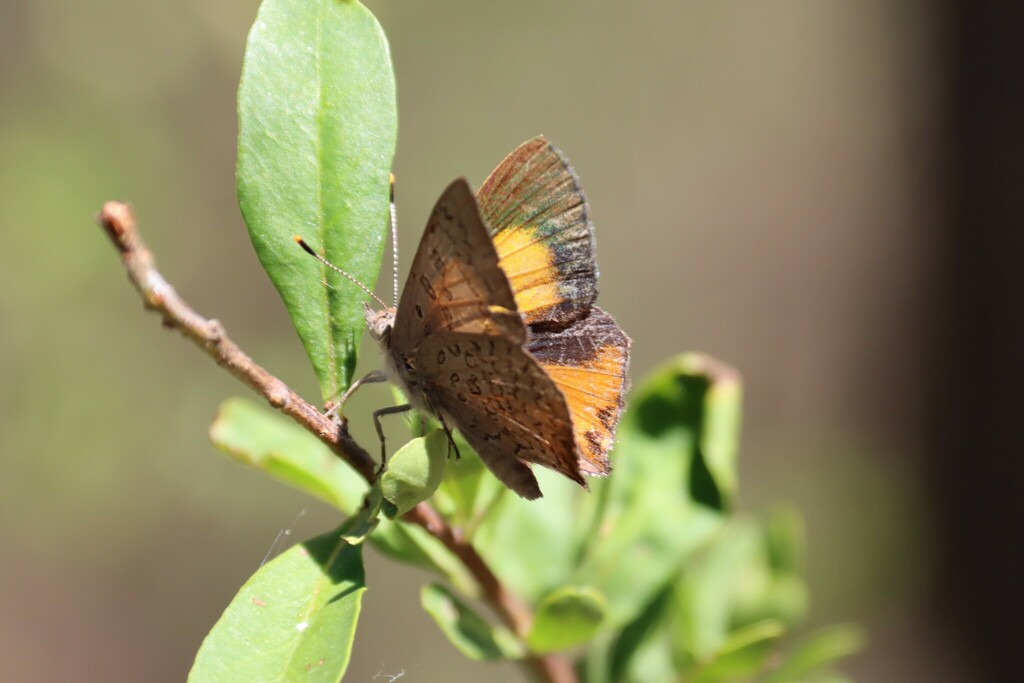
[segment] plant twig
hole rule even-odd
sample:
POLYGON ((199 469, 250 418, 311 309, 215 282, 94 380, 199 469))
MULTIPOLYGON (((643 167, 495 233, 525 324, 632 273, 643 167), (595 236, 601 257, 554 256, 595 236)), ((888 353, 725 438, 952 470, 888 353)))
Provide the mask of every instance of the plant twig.
POLYGON ((161 313, 165 327, 179 330, 234 376, 267 399, 270 405, 287 415, 314 434, 371 483, 375 475, 374 460, 349 436, 346 426, 335 423, 259 365, 228 337, 221 323, 215 319, 207 319, 200 315, 184 301, 157 270, 153 256, 139 235, 132 210, 127 204, 111 201, 104 204, 98 220, 119 251, 130 279, 142 297, 146 308, 161 313))
MULTIPOLYGON (((129 278, 142 297, 145 307, 162 314, 164 326, 181 332, 233 375, 265 398, 269 403, 312 433, 370 483, 376 478, 376 467, 372 458, 350 435, 345 424, 338 425, 259 365, 229 338, 219 320, 202 317, 182 299, 156 268, 154 257, 138 234, 135 218, 130 206, 122 202, 110 201, 104 204, 98 220, 120 253, 129 278)), ((522 637, 528 633, 533 617, 527 606, 505 588, 475 549, 428 504, 421 503, 403 517, 404 521, 419 525, 444 544, 467 568, 482 589, 484 599, 507 626, 522 637)), ((578 679, 569 661, 557 654, 530 657, 526 663, 538 679, 547 683, 575 683, 578 679)))

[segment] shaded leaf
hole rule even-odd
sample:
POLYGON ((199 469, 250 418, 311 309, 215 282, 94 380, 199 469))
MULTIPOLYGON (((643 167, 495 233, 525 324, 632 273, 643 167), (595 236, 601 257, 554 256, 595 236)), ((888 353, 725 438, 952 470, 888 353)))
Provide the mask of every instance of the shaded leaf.
POLYGON ((396 560, 428 570, 446 579, 463 594, 475 597, 479 592, 479 586, 461 561, 454 555, 436 538, 417 525, 385 519, 381 519, 370 540, 378 550, 396 560))
POLYGON ((485 467, 479 457, 459 433, 455 431, 453 435, 462 457, 448 463, 444 477, 434 499, 437 508, 452 524, 460 527, 466 539, 473 539, 480 524, 500 498, 506 489, 485 467))
POLYGON ((448 454, 448 439, 443 430, 435 430, 425 437, 419 437, 411 440, 396 452, 387 462, 387 468, 381 478, 381 490, 385 499, 389 501, 395 506, 394 511, 388 514, 389 519, 402 515, 432 495, 440 483, 445 470, 448 454))
POLYGON ((778 669, 765 679, 765 683, 794 683, 820 679, 811 677, 818 674, 829 680, 837 674, 819 670, 861 650, 865 641, 865 636, 861 628, 851 625, 837 625, 822 629, 806 638, 793 650, 778 669))
POLYGON ((617 628, 629 622, 675 577, 685 559, 712 536, 723 524, 725 508, 732 491, 728 475, 722 475, 725 449, 717 456, 716 473, 711 472, 706 456, 707 424, 716 424, 715 448, 724 449, 727 420, 712 415, 726 404, 726 410, 738 415, 738 407, 711 399, 721 377, 735 383, 735 375, 708 357, 691 355, 677 357, 652 374, 633 395, 620 429, 614 460, 615 473, 602 488, 602 497, 592 535, 596 537, 572 582, 595 586, 608 598, 608 626, 617 628))
POLYGON ((382 506, 385 502, 379 485, 375 484, 369 488, 361 507, 350 519, 342 535, 343 540, 352 545, 361 545, 366 539, 379 525, 382 506))
POLYGON ((609 657, 608 669, 612 680, 642 682, 668 680, 675 677, 676 667, 672 657, 673 651, 671 635, 669 630, 671 611, 675 595, 675 587, 667 586, 641 611, 637 618, 629 623, 618 633, 609 657))
POLYGON ((602 624, 605 613, 605 602, 603 596, 597 591, 588 587, 564 587, 547 596, 538 606, 535 612, 533 625, 527 637, 527 644, 532 652, 545 653, 563 650, 586 643, 594 637, 602 624))
POLYGON ((355 0, 264 0, 248 37, 238 95, 239 133, 237 175, 238 201, 258 257, 282 298, 315 369, 324 399, 335 398, 351 381, 358 344, 365 326, 363 312, 364 295, 345 278, 310 258, 291 239, 300 233, 312 247, 371 288, 376 280, 387 230, 389 176, 395 144, 397 124, 394 77, 386 39, 374 16, 355 0))
POLYGON ((341 531, 336 530, 290 549, 259 569, 243 586, 203 642, 188 678, 191 683, 250 683, 254 681, 269 683, 300 680, 334 682, 342 678, 348 665, 365 585, 360 547, 346 544, 340 537, 341 531))
POLYGON ((477 614, 466 604, 443 587, 436 584, 428 584, 421 589, 421 605, 435 621, 452 644, 471 660, 484 661, 521 658, 525 653, 525 649, 515 636, 507 628, 492 625, 477 614))
POLYGON ((763 567, 761 539, 757 526, 744 520, 733 520, 688 566, 677 587, 677 649, 682 656, 680 661, 691 660, 697 663, 709 661, 725 642, 731 629, 734 609, 740 594, 745 591, 760 595, 769 576, 763 567))
POLYGON ((803 574, 806 536, 802 514, 798 510, 790 506, 784 506, 772 511, 768 519, 765 530, 765 537, 769 561, 773 570, 779 573, 803 574))
POLYGON ((591 585, 586 581, 572 580, 583 542, 573 510, 577 497, 585 494, 578 485, 555 472, 536 466, 534 472, 545 496, 536 500, 525 500, 504 489, 477 530, 474 539, 474 545, 504 584, 533 604, 564 584, 591 585))

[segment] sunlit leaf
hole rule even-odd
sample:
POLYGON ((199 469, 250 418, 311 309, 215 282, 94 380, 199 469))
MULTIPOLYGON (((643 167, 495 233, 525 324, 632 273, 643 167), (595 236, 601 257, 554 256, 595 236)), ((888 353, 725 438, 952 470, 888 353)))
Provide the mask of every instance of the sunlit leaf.
POLYGON ((211 440, 215 446, 237 460, 257 468, 350 514, 359 507, 366 489, 366 482, 342 461, 325 445, 310 433, 283 416, 244 398, 232 398, 222 403, 209 431, 211 440))
POLYGON ((188 679, 190 683, 233 683, 307 681, 337 682, 341 679, 348 665, 365 585, 360 547, 350 545, 341 539, 341 530, 336 530, 290 549, 259 569, 242 587, 202 644, 188 679))
POLYGON ((578 496, 587 495, 578 485, 555 472, 534 466, 534 472, 545 495, 537 500, 525 500, 507 490, 501 494, 478 529, 474 538, 475 546, 501 580, 515 592, 531 602, 538 601, 564 584, 591 585, 586 581, 571 580, 577 564, 583 542, 573 510, 578 496))
MULTIPOLYGON (((367 483, 315 437, 288 419, 247 399, 233 398, 223 403, 210 429, 211 438, 216 446, 238 460, 321 499, 349 515, 354 515, 359 511, 368 489, 367 483)), ((380 550, 397 560, 424 568, 446 578, 462 591, 473 595, 479 589, 464 566, 442 543, 419 527, 380 518, 369 540, 380 550)))
POLYGON ((297 246, 291 236, 301 234, 313 248, 371 288, 376 280, 387 230, 389 175, 394 151, 397 125, 394 76, 386 39, 374 16, 355 0, 263 0, 249 36, 238 95, 239 133, 237 175, 238 201, 258 257, 282 298, 315 369, 324 399, 333 398, 350 383, 358 344, 365 326, 363 312, 364 294, 341 275, 326 269, 297 246))
POLYGON ((798 510, 790 506, 785 506, 772 511, 766 524, 765 533, 769 561, 774 571, 781 573, 803 574, 804 562, 806 539, 803 517, 798 510))
POLYGON ((723 645, 729 634, 738 597, 744 590, 761 595, 770 576, 764 566, 758 526, 746 520, 733 520, 705 549, 689 563, 677 586, 677 647, 698 663, 708 661, 723 645))

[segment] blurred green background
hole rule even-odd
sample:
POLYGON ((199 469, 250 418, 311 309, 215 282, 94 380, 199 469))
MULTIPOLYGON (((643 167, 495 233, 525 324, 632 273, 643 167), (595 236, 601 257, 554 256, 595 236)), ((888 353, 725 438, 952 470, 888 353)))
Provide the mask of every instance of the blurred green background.
MULTIPOLYGON (((949 632, 928 617, 930 525, 921 481, 924 295, 931 276, 927 235, 936 215, 928 199, 937 126, 939 32, 927 3, 868 0, 775 2, 368 2, 389 35, 397 74, 400 124, 396 172, 403 276, 429 210, 440 189, 460 174, 477 186, 508 150, 543 132, 572 159, 592 204, 601 270, 602 304, 634 338, 633 376, 639 378, 670 353, 704 350, 740 368, 746 383, 746 420, 741 461, 741 509, 761 513, 773 502, 792 501, 807 514, 813 623, 858 620, 871 632, 871 647, 845 667, 857 680, 969 680, 972 663, 949 632)), ((129 199, 164 274, 199 312, 219 319, 249 354, 315 401, 315 380, 277 296, 257 264, 234 201, 235 90, 255 0, 97 1, 7 0, 0 5, 0 203, 4 208, 4 245, 0 252, 0 401, 0 536, 0 680, 182 681, 203 636, 285 527, 288 543, 320 533, 336 522, 326 508, 222 457, 207 442, 206 427, 220 401, 245 389, 143 309, 94 217, 104 199, 129 199)), ((417 606, 421 574, 370 556, 369 587, 349 681, 368 681, 404 671, 410 681, 521 680, 516 667, 465 663, 417 606)), ((356 433, 372 440, 367 412, 389 398, 386 389, 368 388, 356 398, 356 433)), ((378 357, 368 348, 361 367, 374 368, 378 357)), ((379 290, 390 290, 386 265, 379 290)))

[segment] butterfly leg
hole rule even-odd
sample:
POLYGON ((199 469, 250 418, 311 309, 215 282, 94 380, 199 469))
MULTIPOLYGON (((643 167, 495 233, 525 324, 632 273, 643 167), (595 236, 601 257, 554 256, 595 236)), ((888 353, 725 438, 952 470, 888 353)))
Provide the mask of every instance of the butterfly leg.
POLYGON ((379 409, 373 412, 373 417, 374 423, 381 445, 381 461, 380 470, 383 471, 386 460, 385 438, 380 420, 382 416, 406 412, 412 409, 412 405, 407 404, 402 405, 387 407, 379 409))
POLYGON ((341 409, 345 403, 358 388, 364 384, 377 383, 387 381, 387 376, 382 370, 374 370, 352 383, 348 389, 344 392, 336 404, 334 405, 325 413, 329 419, 336 420, 341 409))
POLYGON ((456 462, 457 461, 461 460, 461 456, 459 452, 457 444, 454 440, 453 435, 444 418, 438 415, 438 419, 443 429, 448 440, 449 451, 448 456, 450 457, 452 450, 454 450, 456 462))

